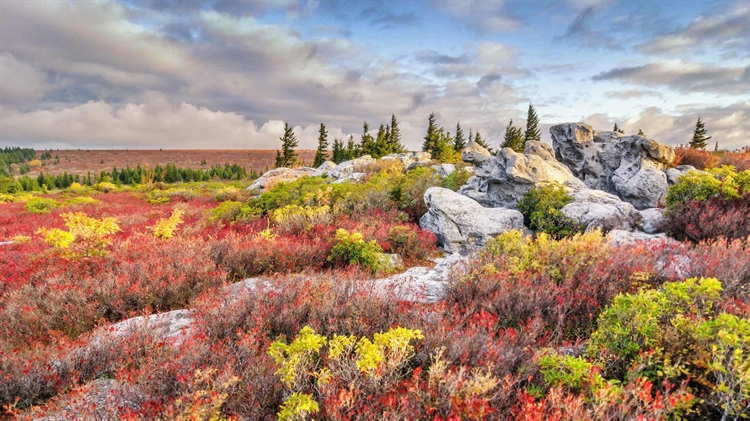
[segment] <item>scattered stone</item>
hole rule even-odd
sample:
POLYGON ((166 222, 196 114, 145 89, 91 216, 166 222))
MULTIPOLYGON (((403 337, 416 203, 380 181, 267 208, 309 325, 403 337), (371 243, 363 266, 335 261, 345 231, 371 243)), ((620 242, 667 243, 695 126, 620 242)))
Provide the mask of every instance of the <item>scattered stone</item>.
POLYGON ((357 168, 376 161, 369 155, 364 155, 360 157, 352 160, 342 162, 328 172, 328 176, 334 179, 339 179, 344 177, 355 172, 357 168))
POLYGON ((334 183, 353 182, 357 182, 361 180, 366 174, 367 173, 359 172, 354 172, 347 175, 337 179, 337 180, 332 183, 336 184, 334 183))
POLYGON ((251 184, 246 190, 262 193, 272 188, 276 185, 282 182, 290 182, 306 176, 317 176, 322 175, 322 172, 316 169, 308 167, 292 168, 281 167, 270 170, 262 175, 251 184))
POLYGON ((638 242, 659 241, 675 241, 670 239, 664 234, 649 234, 642 232, 634 232, 623 230, 611 230, 607 236, 608 243, 614 246, 633 244, 638 242))
POLYGON ((417 161, 409 163, 406 167, 405 166, 406 171, 411 171, 417 168, 421 167, 425 167, 429 165, 431 161, 429 160, 425 160, 423 161, 417 161))
POLYGON ((437 165, 432 165, 431 168, 435 169, 438 174, 439 175, 444 178, 456 171, 456 169, 455 165, 446 163, 441 164, 437 165))
POLYGON ((98 420, 112 420, 117 419, 114 414, 118 414, 122 409, 127 408, 133 411, 138 411, 145 400, 144 395, 138 391, 136 387, 124 382, 113 379, 100 378, 76 389, 75 393, 70 393, 61 397, 56 404, 60 409, 46 416, 34 419, 38 421, 60 421, 93 419, 98 420))
POLYGON ((640 211, 642 220, 639 226, 640 229, 649 234, 654 234, 664 232, 664 227, 665 221, 664 214, 664 210, 659 208, 651 208, 640 211))
POLYGON ((392 297, 399 300, 424 303, 433 303, 444 299, 449 279, 453 271, 461 270, 467 259, 456 253, 441 260, 434 268, 420 267, 414 267, 402 273, 386 278, 371 281, 374 292, 379 296, 392 297))
POLYGON ((690 165, 679 165, 679 166, 672 168, 666 170, 667 181, 670 186, 675 184, 679 179, 683 175, 690 171, 698 171, 696 168, 690 165))
POLYGON ((96 345, 105 340, 109 341, 125 339, 131 335, 138 333, 146 333, 152 336, 155 340, 174 341, 175 345, 179 345, 185 337, 191 333, 194 320, 189 309, 181 309, 162 313, 154 314, 146 317, 142 316, 127 319, 97 331, 94 335, 91 341, 91 345, 96 345))
POLYGON ((600 190, 585 189, 571 193, 575 201, 562 207, 561 212, 582 226, 588 231, 598 228, 605 232, 620 229, 625 230, 634 229, 640 220, 640 214, 631 204, 622 201, 616 196, 600 190))
POLYGON ((432 187, 425 192, 424 199, 429 211, 420 219, 420 227, 432 231, 436 236, 443 249, 450 253, 466 253, 476 248, 482 247, 488 239, 510 230, 525 230, 523 223, 523 216, 518 210, 498 208, 486 208, 470 198, 444 188, 432 187))

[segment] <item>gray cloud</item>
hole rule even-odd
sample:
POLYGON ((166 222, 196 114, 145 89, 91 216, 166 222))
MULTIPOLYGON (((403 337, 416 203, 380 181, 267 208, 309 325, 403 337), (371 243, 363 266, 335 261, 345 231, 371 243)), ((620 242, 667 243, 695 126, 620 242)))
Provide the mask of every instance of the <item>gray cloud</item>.
POLYGON ((640 66, 615 68, 601 73, 591 78, 596 81, 611 80, 619 80, 647 86, 664 86, 680 92, 709 92, 738 95, 747 95, 750 90, 750 66, 740 67, 720 67, 682 61, 678 62, 671 61, 652 63, 640 66))
POLYGON ((410 12, 402 13, 398 13, 387 10, 381 5, 369 7, 362 12, 362 17, 369 20, 371 25, 378 27, 381 29, 388 29, 415 24, 418 20, 416 15, 410 12))
POLYGON ((665 96, 657 91, 647 90, 625 90, 623 91, 611 91, 605 92, 605 96, 609 98, 625 100, 642 98, 647 97, 651 97, 662 98, 665 96))
POLYGON ((466 0, 459 1, 451 0, 432 0, 433 4, 440 9, 450 14, 472 28, 482 33, 492 33, 512 31, 518 29, 521 25, 520 20, 509 12, 505 6, 504 1, 466 0))
POLYGON ((689 56, 701 52, 717 49, 731 55, 747 54, 748 49, 750 49, 750 25, 748 19, 750 12, 750 5, 746 2, 737 2, 730 7, 715 15, 701 15, 689 24, 667 34, 655 38, 637 46, 636 50, 642 53, 652 55, 664 55, 689 56))
POLYGON ((592 28, 591 24, 595 19, 598 9, 596 6, 589 6, 581 11, 567 28, 564 34, 554 38, 555 41, 566 41, 575 43, 583 47, 594 49, 600 49, 619 50, 623 48, 619 42, 612 37, 592 28))

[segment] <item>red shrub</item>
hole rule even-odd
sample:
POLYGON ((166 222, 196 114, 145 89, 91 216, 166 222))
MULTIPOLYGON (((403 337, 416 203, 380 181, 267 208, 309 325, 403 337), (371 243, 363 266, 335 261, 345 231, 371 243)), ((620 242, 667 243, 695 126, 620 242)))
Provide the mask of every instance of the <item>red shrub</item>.
POLYGON ((675 158, 674 165, 690 165, 700 170, 714 168, 719 162, 721 158, 718 155, 706 150, 692 148, 685 145, 680 145, 675 148, 675 158))
POLYGON ((740 172, 746 170, 750 170, 750 145, 745 147, 734 151, 721 151, 721 159, 718 165, 720 166, 725 165, 729 165, 734 166, 737 172, 740 172))
POLYGON ((694 242, 721 237, 730 239, 737 238, 747 238, 750 234, 750 194, 746 193, 741 199, 729 199, 722 197, 714 197, 704 201, 698 200, 692 200, 674 205, 665 212, 665 230, 673 237, 679 240, 689 240, 694 242))

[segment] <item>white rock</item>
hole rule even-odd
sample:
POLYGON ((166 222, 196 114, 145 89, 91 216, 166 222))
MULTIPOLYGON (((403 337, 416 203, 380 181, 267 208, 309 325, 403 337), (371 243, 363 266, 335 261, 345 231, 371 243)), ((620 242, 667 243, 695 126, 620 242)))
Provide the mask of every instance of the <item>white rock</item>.
POLYGON ((349 182, 357 182, 361 180, 366 174, 367 173, 358 172, 354 172, 342 177, 333 182, 334 184, 338 183, 349 182))
POLYGON ((406 152, 408 153, 392 154, 386 155, 380 158, 382 160, 396 160, 400 162, 406 168, 410 164, 414 162, 420 162, 429 161, 431 158, 431 154, 428 152, 406 152))
POLYGON ((476 176, 471 176, 467 181, 467 183, 459 188, 458 193, 462 195, 466 196, 476 201, 483 206, 487 206, 486 199, 486 194, 488 186, 487 182, 480 177, 476 176))
POLYGON ((585 189, 571 193, 575 201, 562 207, 561 212, 579 224, 585 227, 587 231, 599 228, 606 232, 611 230, 622 229, 626 230, 635 228, 640 220, 640 215, 633 205, 622 201, 616 196, 600 190, 585 189))
POLYGON ((654 234, 664 232, 664 225, 665 221, 664 214, 664 210, 659 208, 648 208, 650 209, 645 209, 640 212, 642 219, 640 226, 641 230, 649 234, 654 234))
POLYGON ((431 187, 425 192, 424 199, 429 211, 420 219, 420 226, 434 233, 443 249, 450 253, 466 253, 471 250, 483 246, 487 240, 504 232, 512 230, 525 230, 523 223, 523 216, 518 210, 498 208, 485 208, 474 200, 445 188, 431 187))
POLYGON ((355 172, 357 168, 366 165, 375 161, 370 155, 365 155, 358 158, 351 160, 342 162, 328 172, 328 176, 335 179, 339 179, 344 177, 355 172))
POLYGON ((448 282, 452 272, 461 270, 465 266, 467 259, 456 253, 441 260, 434 268, 420 267, 414 267, 402 273, 386 278, 370 281, 375 293, 382 297, 392 297, 399 300, 415 302, 432 303, 443 299, 447 288, 448 282))
POLYGON ((96 345, 100 341, 107 341, 125 339, 131 335, 140 332, 144 332, 150 335, 156 340, 173 341, 177 345, 183 340, 185 336, 190 334, 192 330, 193 318, 189 309, 181 309, 168 312, 155 314, 146 317, 140 316, 128 319, 103 328, 95 333, 92 339, 91 343, 96 345))
POLYGON ((444 163, 437 165, 433 165, 432 168, 435 169, 438 174, 439 175, 444 178, 456 171, 456 169, 455 165, 446 163, 444 163))
POLYGON ((332 169, 337 167, 336 163, 332 161, 326 161, 316 168, 316 170, 321 172, 322 173, 326 173, 332 169))
POLYGON ((635 174, 629 177, 621 177, 618 173, 619 170, 614 173, 611 180, 614 187, 618 194, 623 200, 628 202, 638 209, 646 209, 656 207, 663 203, 669 186, 667 180, 667 175, 662 171, 650 168, 643 168, 635 174))
POLYGON ((608 243, 614 246, 633 244, 638 242, 661 241, 671 241, 665 234, 649 234, 642 232, 634 232, 623 230, 613 230, 608 233, 607 238, 608 243))
POLYGON ((281 167, 270 170, 262 175, 251 184, 246 190, 249 191, 256 191, 262 193, 272 188, 276 185, 282 182, 290 182, 306 176, 318 176, 322 175, 322 172, 313 168, 308 167, 292 168, 281 167))
POLYGON ((666 170, 666 174, 669 186, 675 184, 679 179, 683 175, 690 171, 699 171, 695 167, 688 165, 681 165, 674 168, 670 168, 666 170))

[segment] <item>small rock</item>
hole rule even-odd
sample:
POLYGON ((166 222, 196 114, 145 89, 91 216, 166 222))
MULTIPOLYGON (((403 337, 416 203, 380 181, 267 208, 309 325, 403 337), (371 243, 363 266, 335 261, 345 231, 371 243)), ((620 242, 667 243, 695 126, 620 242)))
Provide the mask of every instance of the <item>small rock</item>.
POLYGON ((645 232, 649 234, 654 234, 664 232, 664 227, 665 221, 664 214, 664 210, 659 208, 650 208, 639 211, 642 217, 642 220, 640 224, 640 228, 645 232))
POLYGON ((386 278, 370 281, 375 293, 379 296, 393 297, 399 300, 424 303, 432 303, 444 299, 451 272, 462 269, 468 260, 457 253, 444 258, 434 268, 420 267, 414 267, 402 273, 386 278))
POLYGON ((621 201, 618 197, 600 190, 585 189, 571 193, 575 201, 562 207, 561 212, 579 224, 585 227, 587 231, 599 228, 605 232, 618 229, 625 230, 634 229, 640 220, 640 213, 629 203, 621 201))
POLYGON ((649 234, 642 232, 634 232, 623 230, 611 230, 607 236, 607 240, 611 245, 616 246, 632 244, 639 242, 656 241, 669 241, 670 239, 664 234, 649 234))
POLYGON ((455 165, 451 164, 444 163, 442 164, 436 165, 432 165, 432 168, 435 169, 438 174, 439 175, 444 178, 456 171, 456 169, 455 165))
POLYGON ((262 175, 251 184, 246 190, 249 191, 256 191, 262 193, 272 188, 276 185, 282 182, 290 182, 306 176, 318 176, 322 175, 322 172, 310 167, 290 168, 282 167, 270 170, 262 175))
POLYGON ((342 162, 328 172, 328 176, 334 179, 339 179, 344 177, 355 172, 357 168, 366 165, 375 161, 370 155, 365 155, 358 158, 351 160, 342 162))
POLYGON ((322 173, 326 173, 331 170, 337 167, 336 163, 332 161, 326 161, 316 168, 316 170, 321 172, 322 173))

